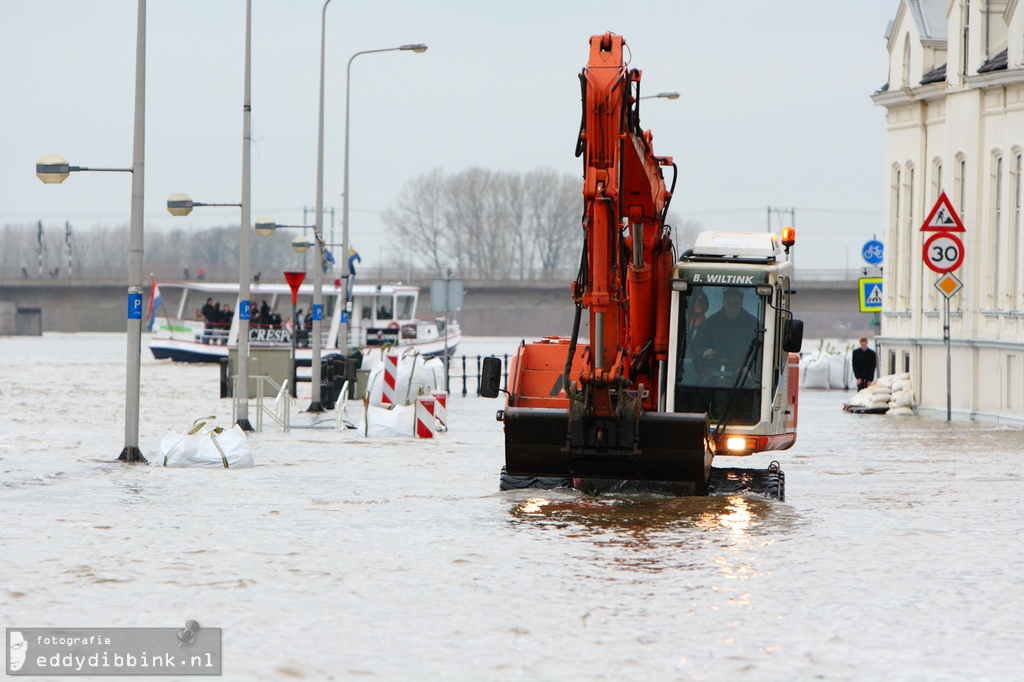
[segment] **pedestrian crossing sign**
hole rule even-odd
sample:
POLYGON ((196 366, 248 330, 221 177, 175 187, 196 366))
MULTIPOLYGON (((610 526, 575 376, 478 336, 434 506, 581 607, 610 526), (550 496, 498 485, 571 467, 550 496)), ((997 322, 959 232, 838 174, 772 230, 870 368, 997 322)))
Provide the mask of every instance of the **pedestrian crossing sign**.
POLYGON ((875 312, 880 312, 882 308, 883 280, 881 277, 868 277, 858 279, 859 291, 860 312, 866 313, 875 312))

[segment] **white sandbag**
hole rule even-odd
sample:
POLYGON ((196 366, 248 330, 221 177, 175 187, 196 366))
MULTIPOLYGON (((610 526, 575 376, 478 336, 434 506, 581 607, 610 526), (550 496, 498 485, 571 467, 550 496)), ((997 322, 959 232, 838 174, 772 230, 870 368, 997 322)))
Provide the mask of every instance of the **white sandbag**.
POLYGON ((913 409, 909 407, 899 407, 890 409, 886 414, 896 416, 912 416, 916 414, 913 409))
POLYGON ((891 389, 892 384, 897 379, 896 375, 884 375, 877 378, 874 382, 876 386, 883 387, 891 389))
POLYGON ((849 400, 845 404, 846 406, 851 407, 867 408, 872 403, 870 389, 861 389, 849 400))
POLYGON ((874 400, 867 405, 871 409, 886 409, 890 407, 888 400, 874 400))
POLYGON ((912 382, 908 379, 898 379, 893 382, 891 389, 895 392, 903 390, 912 389, 912 382))
POLYGON ((898 391, 893 393, 888 404, 890 408, 897 408, 906 407, 913 408, 916 404, 913 391, 911 390, 905 390, 903 391, 898 391))
POLYGON ((834 353, 828 355, 829 368, 829 387, 833 389, 849 390, 856 386, 856 381, 853 374, 850 350, 843 353, 834 353))
POLYGON ((368 437, 415 436, 415 405, 399 406, 394 406, 390 409, 370 404, 365 406, 364 425, 364 434, 368 437))
POLYGON ((816 389, 829 389, 829 366, 828 353, 819 352, 807 358, 806 364, 801 359, 801 379, 800 386, 803 388, 816 389))
POLYGON ((195 422, 190 431, 169 433, 160 443, 160 461, 165 467, 250 468, 254 466, 254 458, 248 445, 245 433, 237 424, 228 429, 214 426, 212 416, 195 422))
MULTIPOLYGON (((398 405, 413 404, 418 395, 428 394, 434 390, 444 389, 443 362, 437 359, 427 360, 419 354, 410 354, 399 357, 395 381, 394 402, 398 405)), ((384 377, 384 364, 380 363, 369 373, 367 383, 367 390, 370 406, 385 407, 383 401, 384 377)))

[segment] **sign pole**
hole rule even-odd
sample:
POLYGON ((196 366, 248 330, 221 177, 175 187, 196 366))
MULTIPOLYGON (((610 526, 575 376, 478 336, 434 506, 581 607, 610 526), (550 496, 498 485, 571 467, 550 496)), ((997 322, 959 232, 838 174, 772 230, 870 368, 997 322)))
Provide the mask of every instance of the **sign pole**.
POLYGON ((951 355, 950 322, 950 299, 946 296, 944 306, 944 337, 946 348, 946 384, 947 422, 951 421, 951 355))

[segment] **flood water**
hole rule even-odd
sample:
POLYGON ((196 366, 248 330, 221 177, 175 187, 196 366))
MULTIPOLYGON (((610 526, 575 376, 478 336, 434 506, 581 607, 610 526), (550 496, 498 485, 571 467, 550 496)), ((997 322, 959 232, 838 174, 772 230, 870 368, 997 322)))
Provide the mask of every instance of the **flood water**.
MULTIPOLYGON (((0 339, 0 610, 4 627, 181 627, 188 618, 223 630, 223 680, 632 680, 1021 680, 1024 619, 1024 431, 999 425, 843 413, 841 391, 803 391, 798 445, 776 455, 788 475, 785 503, 744 496, 676 499, 653 496, 590 498, 564 491, 497 491, 503 449, 497 402, 454 394, 449 405, 450 431, 432 440, 367 439, 355 432, 312 427, 249 436, 257 465, 253 470, 174 469, 113 463, 123 446, 125 336, 118 334, 51 335, 0 339)), ((210 413, 230 424, 231 401, 218 399, 218 368, 153 361, 143 347, 140 445, 154 463, 161 438, 210 413)), ((512 339, 466 339, 459 353, 512 352, 512 339)), ((771 458, 759 456, 748 465, 764 467, 771 458)))

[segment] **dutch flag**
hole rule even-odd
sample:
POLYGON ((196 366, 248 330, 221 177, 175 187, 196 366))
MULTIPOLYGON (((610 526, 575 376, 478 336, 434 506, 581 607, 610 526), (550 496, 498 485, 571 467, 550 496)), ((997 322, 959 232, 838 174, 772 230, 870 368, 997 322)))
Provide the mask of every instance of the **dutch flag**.
POLYGON ((157 282, 154 277, 152 280, 152 285, 151 296, 147 316, 147 331, 152 332, 155 318, 154 311, 157 308, 163 305, 157 282))

